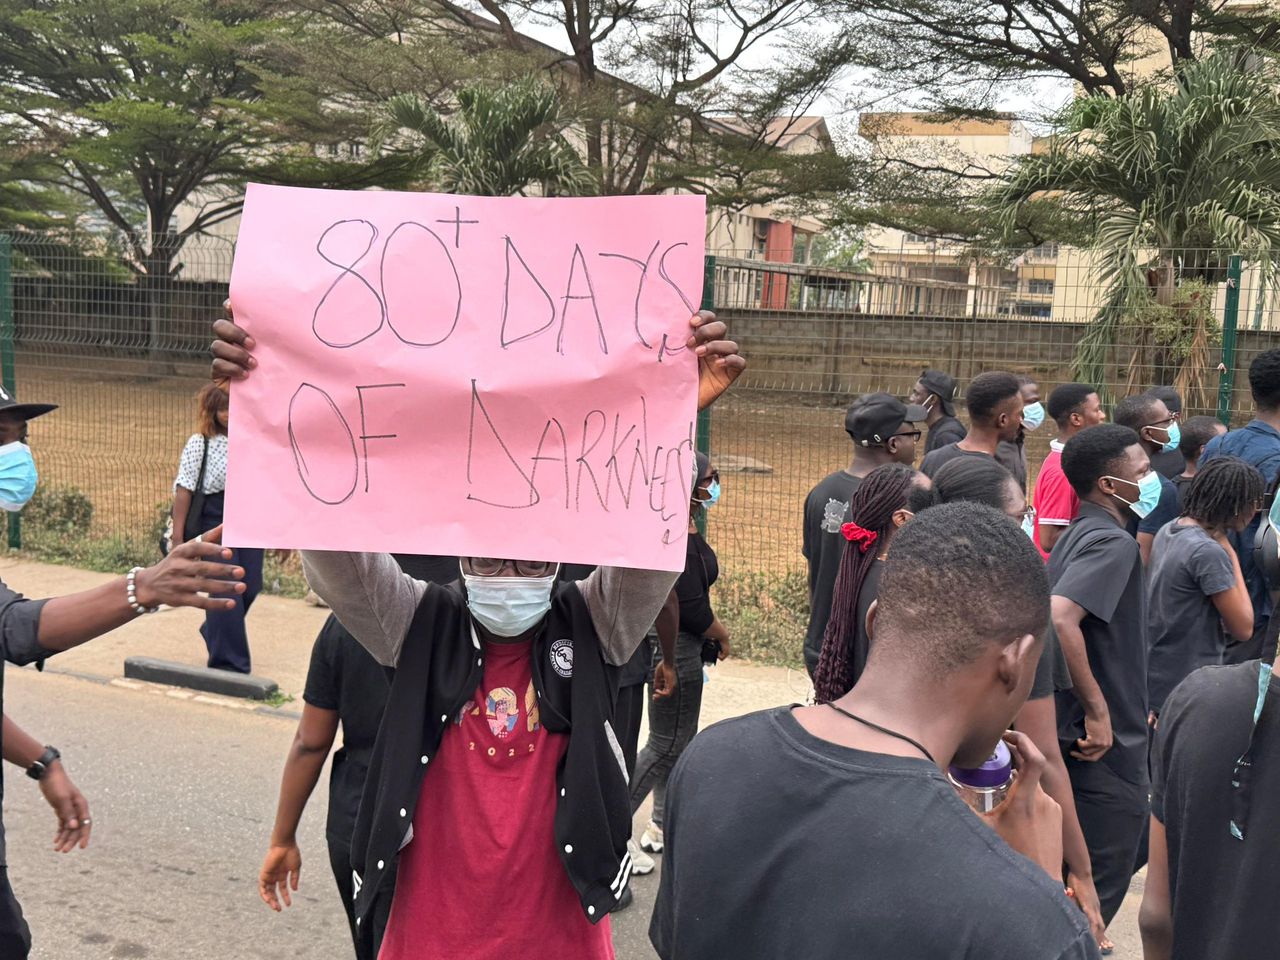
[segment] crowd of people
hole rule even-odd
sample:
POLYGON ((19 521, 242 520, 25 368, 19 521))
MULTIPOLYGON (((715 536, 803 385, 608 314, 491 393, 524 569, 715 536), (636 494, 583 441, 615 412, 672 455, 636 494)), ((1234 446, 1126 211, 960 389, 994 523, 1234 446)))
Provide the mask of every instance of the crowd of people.
MULTIPOLYGON (((1256 418, 1234 432, 1208 416, 1183 418, 1181 396, 1167 385, 1118 400, 1108 421, 1098 387, 1075 382, 1056 386, 1043 403, 1031 377, 993 371, 974 376, 964 391, 970 426, 957 438, 955 378, 936 370, 924 370, 905 403, 885 393, 861 396, 845 417, 853 452, 849 466, 817 483, 804 503, 804 542, 810 577, 811 619, 804 650, 818 703, 842 713, 870 699, 877 653, 896 603, 908 604, 912 616, 930 607, 929 578, 917 573, 911 596, 887 591, 896 570, 907 570, 905 541, 944 504, 979 503, 1021 526, 1047 590, 1043 649, 1011 724, 1045 758, 1038 779, 1061 813, 1059 844, 1049 872, 1080 909, 1102 954, 1113 948, 1106 934, 1139 868, 1148 867, 1140 923, 1146 958, 1264 957, 1275 952, 1256 894, 1280 874, 1280 846, 1268 850, 1245 822, 1280 760, 1280 742, 1267 737, 1278 710, 1265 711, 1276 644, 1271 599, 1280 586, 1280 565, 1267 514, 1280 472, 1280 349, 1260 353, 1249 369, 1256 418), (1029 489, 1024 441, 1048 416, 1058 429, 1029 489), (927 429, 919 473, 909 466, 927 429)), ((978 597, 1012 618, 1017 584, 992 568, 987 571, 1004 596, 988 596, 945 561, 941 534, 934 557, 952 579, 935 600, 967 611, 971 624, 983 622, 978 597)), ((857 719, 892 737, 929 731, 909 707, 885 704, 857 719)), ((1017 633, 1012 621, 989 629, 989 641, 1017 633)), ((1076 956, 1072 948, 1024 955, 1076 956)), ((827 712, 815 731, 839 723, 827 712)))
MULTIPOLYGON (((851 463, 815 484, 801 518, 812 608, 802 654, 815 686, 812 702, 743 716, 699 731, 704 665, 732 654, 730 633, 714 611, 719 559, 697 523, 721 498, 720 478, 710 455, 689 458, 690 519, 683 572, 581 567, 540 559, 303 551, 307 582, 333 611, 314 643, 298 728, 287 754, 258 892, 272 909, 288 908, 300 882, 299 822, 340 732, 328 787, 327 852, 358 958, 612 958, 610 916, 632 903, 631 878, 662 867, 649 936, 663 960, 794 956, 1092 958, 1111 951, 1107 931, 1140 868, 1148 867, 1140 920, 1146 960, 1271 957, 1267 902, 1280 859, 1265 812, 1280 788, 1280 707, 1270 706, 1280 548, 1267 511, 1280 470, 1280 351, 1267 351, 1249 369, 1256 419, 1230 433, 1208 417, 1183 418, 1180 396, 1165 386, 1118 400, 1108 416, 1097 386, 1067 382, 1046 393, 1030 375, 992 370, 959 385, 948 373, 926 369, 905 400, 882 392, 859 397, 846 411, 851 463), (965 775, 998 770, 1002 755, 1013 765, 989 808, 965 800, 965 775), (1058 432, 1043 463, 1028 463, 1027 435, 1052 420, 1058 432), (653 814, 635 838, 632 820, 651 795, 653 814)), ((210 666, 249 670, 243 618, 261 581, 261 555, 218 545, 226 461, 226 383, 254 375, 256 342, 230 315, 215 324, 213 380, 198 396, 198 428, 180 459, 167 557, 84 594, 32 602, 0 585, 0 653, 12 663, 36 662, 169 604, 203 607, 210 666)), ((87 844, 92 818, 56 754, 4 717, 3 756, 36 779, 58 815, 57 848, 87 844)), ((25 423, 54 409, 0 395, 0 507, 19 510, 37 484, 25 423)), ((731 388, 746 364, 721 322, 704 310, 690 320, 701 410, 731 388)), ((0 865, 0 957, 26 958, 30 934, 0 865)))

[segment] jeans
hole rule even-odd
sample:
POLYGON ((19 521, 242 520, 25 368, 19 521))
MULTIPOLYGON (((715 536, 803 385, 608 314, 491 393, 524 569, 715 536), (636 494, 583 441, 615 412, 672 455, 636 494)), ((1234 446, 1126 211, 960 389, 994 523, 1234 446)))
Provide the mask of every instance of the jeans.
POLYGON ((654 792, 653 822, 661 828, 668 775, 685 748, 697 731, 703 691, 702 638, 681 631, 676 642, 676 688, 670 696, 649 702, 649 737, 637 760, 631 788, 631 807, 633 813, 639 808, 650 791, 654 792))

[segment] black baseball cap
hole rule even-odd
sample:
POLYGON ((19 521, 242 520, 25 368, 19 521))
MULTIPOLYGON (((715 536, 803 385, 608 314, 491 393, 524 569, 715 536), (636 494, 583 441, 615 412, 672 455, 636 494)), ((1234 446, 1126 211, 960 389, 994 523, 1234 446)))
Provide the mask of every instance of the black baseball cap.
POLYGON ((933 369, 925 369, 918 380, 930 393, 939 396, 942 411, 949 416, 955 416, 954 400, 956 392, 956 382, 954 378, 944 372, 933 369))
POLYGON ((927 413, 921 405, 907 404, 887 393, 874 393, 862 396, 849 407, 846 416, 846 429, 855 443, 865 447, 882 444, 895 435, 904 423, 925 421, 927 413))
POLYGON ((19 403, 15 397, 4 386, 0 385, 0 414, 7 413, 25 420, 29 420, 57 409, 57 405, 36 403, 19 403))

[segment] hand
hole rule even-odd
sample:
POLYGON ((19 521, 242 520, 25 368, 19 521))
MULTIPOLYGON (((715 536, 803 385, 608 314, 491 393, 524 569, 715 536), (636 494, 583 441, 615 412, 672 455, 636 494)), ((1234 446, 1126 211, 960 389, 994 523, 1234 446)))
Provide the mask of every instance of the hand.
POLYGON ((274 844, 269 848, 260 871, 259 882, 259 892, 262 899, 270 908, 277 912, 281 912, 281 898, 285 907, 291 907, 290 890, 296 892, 299 886, 301 863, 300 851, 295 841, 287 844, 274 844))
POLYGON ((1109 714, 1105 709, 1102 713, 1092 718, 1086 713, 1085 722, 1086 737, 1077 740, 1075 750, 1071 751, 1071 756, 1076 759, 1091 762, 1099 760, 1112 746, 1113 734, 1109 714))
POLYGON ((87 800, 70 779, 60 761, 54 761, 39 782, 40 790, 57 816, 59 826, 53 844, 55 851, 66 854, 76 848, 85 849, 90 844, 91 822, 87 800))
POLYGON ((150 608, 161 605, 197 607, 208 610, 229 610, 235 607, 235 599, 201 595, 211 594, 244 593, 245 584, 229 582, 243 580, 245 569, 216 561, 231 559, 232 551, 219 545, 223 527, 219 526, 195 539, 177 546, 159 563, 138 572, 135 581, 137 604, 150 608))
POLYGON ((997 808, 983 817, 1010 847, 1037 863, 1052 877, 1060 880, 1063 866, 1062 823, 1061 809, 1044 791, 1039 783, 1047 762, 1031 739, 1021 732, 1008 731, 1003 738, 1012 753, 1017 774, 1006 798, 997 808))
POLYGON ((674 691, 678 683, 675 666, 662 659, 655 667, 653 684, 654 690, 653 697, 654 701, 670 696, 674 691))
POLYGON ((718 644, 719 648, 718 652, 717 659, 721 661, 732 655, 732 650, 731 643, 727 635, 718 640, 718 644))
POLYGON ((1106 936, 1106 925, 1102 918, 1099 897, 1091 877, 1081 877, 1074 873, 1068 871, 1068 894, 1084 914, 1094 937, 1101 949, 1112 945, 1106 936))
POLYGON ((213 329, 216 338, 210 347, 214 358, 212 366, 212 376, 215 381, 243 380, 258 363, 251 355, 256 346, 256 341, 244 330, 235 324, 230 301, 226 300, 223 305, 225 317, 214 322, 213 329))
MULTIPOLYGON (((698 410, 702 410, 708 407, 732 385, 746 367, 746 361, 739 353, 737 343, 724 339, 727 328, 723 322, 716 320, 714 313, 702 309, 691 318, 690 324, 694 331, 686 345, 694 349, 699 361, 698 410)), ((218 368, 215 360, 215 375, 218 368)))

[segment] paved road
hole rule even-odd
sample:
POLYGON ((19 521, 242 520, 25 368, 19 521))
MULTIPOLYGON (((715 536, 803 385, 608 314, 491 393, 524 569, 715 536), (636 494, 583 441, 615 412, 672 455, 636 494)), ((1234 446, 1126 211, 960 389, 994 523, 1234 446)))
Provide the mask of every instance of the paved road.
MULTIPOLYGON (((32 783, 8 770, 5 810, 11 877, 32 923, 36 941, 35 960, 276 960, 292 958, 347 960, 350 956, 345 923, 330 876, 323 839, 324 789, 318 790, 302 826, 303 884, 293 909, 277 917, 256 898, 255 878, 273 815, 280 766, 293 730, 293 721, 157 693, 10 668, 6 671, 5 710, 39 737, 62 748, 71 774, 93 804, 95 830, 91 849, 60 857, 49 849, 54 819, 32 783)), ((657 879, 656 874, 635 880, 636 906, 613 918, 618 960, 655 960, 646 935, 657 879)), ((1113 929, 1117 960, 1136 960, 1140 955, 1135 927, 1136 901, 1132 895, 1113 929)))

